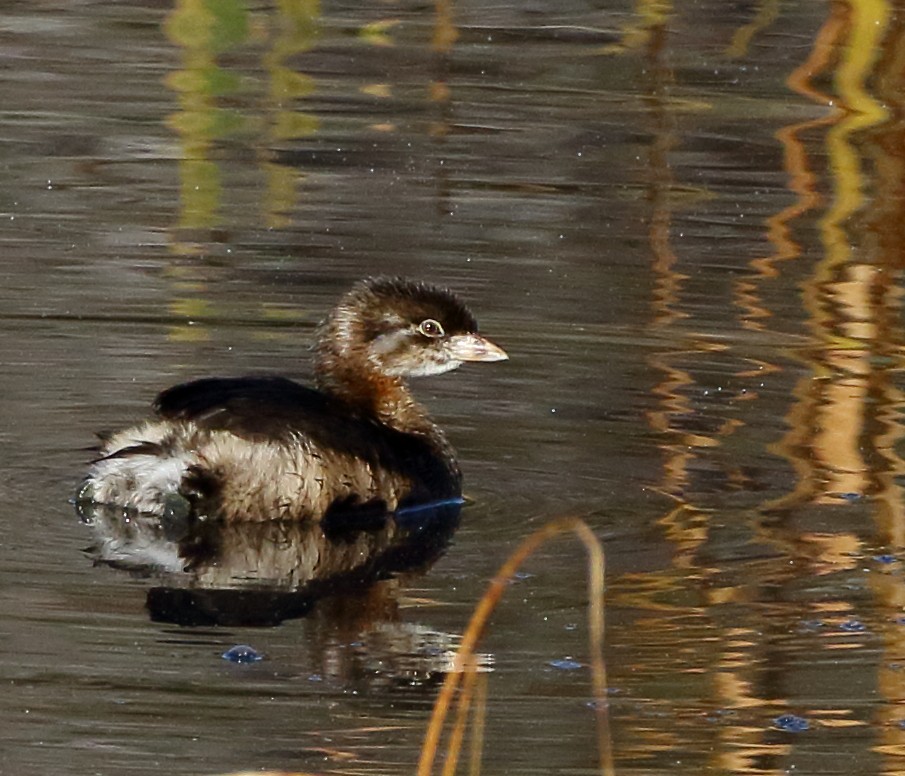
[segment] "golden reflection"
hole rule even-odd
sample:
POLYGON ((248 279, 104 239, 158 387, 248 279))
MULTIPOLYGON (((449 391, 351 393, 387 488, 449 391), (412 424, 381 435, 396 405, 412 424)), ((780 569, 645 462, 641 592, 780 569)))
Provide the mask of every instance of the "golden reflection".
POLYGON ((433 51, 449 54, 459 36, 458 30, 455 24, 453 16, 453 0, 435 0, 436 18, 432 41, 433 51))
MULTIPOLYGON (((703 452, 722 445, 722 439, 739 429, 739 420, 726 420, 716 430, 684 421, 697 415, 691 397, 700 390, 691 371, 676 364, 678 359, 695 364, 702 356, 725 352, 726 346, 697 339, 679 349, 672 338, 649 358, 650 367, 663 378, 651 389, 657 400, 657 408, 648 413, 648 424, 662 436, 663 474, 658 487, 679 503, 657 521, 672 552, 670 567, 657 574, 627 574, 622 579, 626 592, 612 596, 619 605, 656 615, 638 617, 634 629, 647 640, 665 647, 664 619, 672 615, 703 625, 708 611, 741 596, 739 588, 713 583, 718 569, 702 566, 701 555, 711 538, 715 513, 687 501, 693 466, 703 452)), ((666 6, 661 3, 645 4, 649 18, 658 21, 644 26, 643 39, 646 43, 647 95, 652 138, 648 158, 649 242, 653 258, 651 320, 657 331, 665 333, 688 315, 682 308, 682 291, 688 277, 677 269, 678 258, 671 244, 675 181, 669 155, 678 143, 675 115, 676 105, 669 97, 674 75, 667 64, 666 6)), ((735 710, 763 706, 763 699, 757 696, 755 640, 737 629, 723 633, 710 622, 706 637, 712 644, 701 644, 694 654, 657 659, 665 674, 700 675, 709 686, 693 690, 710 695, 712 707, 735 710)), ((762 729, 739 723, 718 726, 718 735, 726 744, 715 748, 714 767, 736 773, 754 769, 755 759, 768 753, 779 756, 781 748, 764 746, 762 729)), ((637 750, 650 753, 676 749, 681 737, 653 730, 637 731, 637 750)), ((764 370, 751 368, 750 373, 761 377, 764 370)))
POLYGON ((651 365, 664 374, 664 378, 651 390, 660 400, 660 408, 648 414, 648 420, 652 428, 664 435, 674 435, 678 437, 674 442, 660 445, 660 449, 666 453, 666 460, 664 464, 664 477, 660 485, 664 492, 671 495, 681 493, 687 481, 688 461, 692 454, 679 435, 673 432, 671 418, 675 415, 683 415, 691 411, 690 400, 679 390, 691 381, 691 377, 687 372, 671 367, 666 357, 657 355, 651 358, 651 365))
MULTIPOLYGON (((647 199, 650 213, 648 235, 654 260, 652 265, 654 281, 652 318, 654 327, 664 328, 686 315, 678 309, 683 280, 688 279, 676 270, 677 257, 670 243, 673 201, 670 194, 675 179, 669 164, 669 152, 676 145, 675 122, 668 96, 669 85, 674 81, 672 71, 666 64, 666 7, 660 3, 641 3, 645 10, 641 15, 645 30, 647 77, 645 101, 649 109, 652 139, 649 150, 647 199)), ((677 353, 663 352, 651 356, 650 361, 655 370, 663 374, 663 379, 652 390, 660 400, 658 409, 647 414, 650 425, 665 437, 670 435, 675 440, 660 445, 665 454, 664 477, 659 485, 666 494, 679 495, 687 484, 688 465, 695 455, 696 443, 686 435, 673 430, 673 418, 690 415, 692 411, 686 388, 694 382, 690 373, 671 364, 677 353)), ((681 507, 664 517, 674 535, 683 521, 677 519, 683 516, 681 507)), ((694 546, 704 540, 696 529, 689 545, 694 546)))
MULTIPOLYGON (((756 667, 751 659, 758 643, 757 634, 746 630, 738 634, 725 634, 729 637, 735 636, 736 641, 725 644, 725 651, 717 657, 716 669, 710 673, 712 680, 710 701, 718 708, 731 708, 739 718, 740 712, 750 709, 755 715, 764 705, 764 699, 758 695, 760 688, 756 676, 756 667)), ((788 754, 791 747, 781 744, 770 745, 763 742, 763 730, 758 726, 746 724, 740 720, 735 723, 717 727, 717 737, 719 744, 713 747, 712 767, 726 773, 738 773, 781 774, 783 769, 770 770, 759 767, 758 760, 767 756, 776 757, 788 754)))
MULTIPOLYGON (((790 604, 785 596, 810 575, 816 586, 863 573, 866 534, 896 553, 905 550, 905 508, 901 485, 905 464, 896 449, 902 445, 902 392, 894 384, 903 364, 902 281, 905 258, 905 24, 893 20, 889 2, 853 0, 831 4, 806 58, 786 79, 791 91, 814 102, 821 115, 786 125, 777 132, 793 203, 765 220, 772 253, 750 263, 751 272, 732 288, 742 329, 768 332, 775 317, 764 292, 772 281, 793 285, 801 274, 802 321, 812 344, 789 353, 799 370, 785 418, 789 430, 771 450, 788 460, 796 477, 785 497, 761 504, 767 514, 759 528, 761 546, 781 549, 777 560, 757 568, 756 578, 747 579, 726 566, 704 560, 720 524, 719 511, 696 503, 690 494, 697 462, 743 428, 741 419, 728 419, 717 427, 689 427, 685 419, 698 414, 692 397, 699 394, 694 365, 717 348, 706 342, 671 342, 648 361, 660 378, 653 391, 658 404, 647 421, 663 438, 664 471, 659 486, 675 503, 658 522, 672 552, 668 567, 657 573, 623 574, 611 600, 633 614, 638 649, 665 649, 674 642, 663 631, 700 627, 704 635, 695 654, 650 658, 665 673, 706 675, 709 706, 774 716, 796 712, 764 674, 766 664, 781 678, 791 670, 773 639, 784 639, 790 621, 825 618, 813 637, 829 662, 876 643, 875 634, 848 632, 844 626, 859 619, 859 604, 845 595, 790 604), (784 631, 771 633, 769 627, 703 622, 722 607, 733 610, 765 595, 764 586, 777 591, 776 613, 784 631), (816 260, 806 257, 796 230, 816 227, 822 250, 816 260), (862 511, 874 522, 862 532, 857 524, 862 511)), ((651 121, 648 186, 648 237, 653 257, 651 323, 664 338, 685 314, 683 291, 687 278, 679 272, 670 234, 674 203, 667 193, 676 186, 669 160, 678 142, 668 93, 673 74, 665 63, 666 28, 641 19, 622 49, 646 45, 647 104, 651 121)), ((898 573, 871 573, 865 577, 881 617, 889 614, 876 681, 886 703, 875 750, 890 756, 884 771, 899 772, 892 758, 905 752, 905 735, 894 707, 905 695, 905 626, 891 622, 905 611, 905 591, 898 573)), ((783 773, 764 767, 763 758, 787 755, 791 747, 771 743, 762 726, 740 716, 717 727, 714 768, 722 772, 783 773)), ((850 709, 816 703, 809 713, 822 728, 847 729, 867 724, 850 709)), ((753 35, 776 19, 778 3, 763 2, 754 23, 738 31, 728 52, 741 57, 753 35)), ((768 357, 750 358, 732 376, 753 381, 787 370, 768 357)), ((657 752, 676 743, 642 730, 641 751, 657 752)), ((644 10, 666 13, 666 3, 648 3, 644 10)), ((759 391, 747 391, 745 401, 761 401, 759 391)))
POLYGON ((815 430, 811 448, 814 458, 822 464, 825 484, 820 487, 822 501, 842 493, 867 493, 869 469, 862 453, 870 361, 870 342, 875 339, 870 291, 873 267, 853 262, 846 222, 865 205, 865 182, 854 135, 885 120, 887 113, 867 89, 888 12, 885 2, 858 2, 849 7, 848 37, 835 72, 835 83, 845 112, 827 133, 827 150, 835 186, 831 202, 820 224, 825 253, 804 287, 805 307, 810 314, 813 337, 824 344, 812 366, 826 375, 812 426, 815 430))
MULTIPOLYGON (((874 339, 871 345, 871 370, 867 394, 873 408, 869 424, 873 445, 870 451, 874 467, 874 516, 880 540, 895 553, 905 546, 905 520, 902 485, 905 465, 898 451, 903 438, 902 413, 905 399, 894 381, 900 369, 903 343, 902 318, 902 278, 905 253, 905 153, 905 126, 901 117, 905 114, 905 25, 898 19, 891 23, 873 74, 877 97, 885 103, 892 118, 870 137, 875 142, 865 145, 874 170, 873 199, 864 227, 872 239, 874 273, 869 280, 869 301, 873 310, 874 339)), ((882 632, 883 654, 877 662, 877 691, 886 702, 879 705, 874 721, 877 731, 874 751, 883 756, 882 772, 901 772, 901 759, 905 752, 905 729, 901 724, 900 704, 905 696, 905 672, 901 661, 905 651, 905 629, 901 620, 905 607, 900 561, 869 577, 870 591, 890 617, 882 632)))
POLYGON ((657 521, 664 530, 665 537, 674 543, 676 553, 674 563, 676 568, 692 568, 697 566, 696 550, 705 543, 708 535, 707 524, 709 520, 709 515, 682 504, 657 521))
MULTIPOLYGON (((871 355, 873 366, 868 393, 874 405, 872 427, 875 431, 876 455, 879 461, 875 487, 876 520, 887 545, 893 548, 905 547, 905 519, 902 488, 899 481, 905 473, 905 463, 898 452, 903 436, 901 412, 905 398, 893 379, 900 368, 904 338, 902 326, 902 278, 905 261, 905 156, 902 152, 905 129, 901 118, 886 123, 882 131, 876 133, 876 143, 867 147, 873 152, 874 186, 875 193, 866 227, 874 239, 876 255, 873 275, 869 278, 870 302, 874 311, 872 322, 876 331, 871 355)), ((891 29, 876 71, 875 81, 878 95, 889 107, 890 115, 901 117, 905 108, 905 30, 899 21, 891 29)))
POLYGON ((806 500, 832 504, 842 494, 867 494, 871 491, 870 468, 863 455, 868 411, 868 395, 872 372, 871 351, 876 340, 875 309, 871 297, 875 268, 864 262, 854 262, 847 222, 866 205, 866 185, 857 142, 864 129, 884 122, 888 113, 868 89, 888 17, 888 5, 878 2, 863 2, 845 6, 841 11, 839 5, 818 39, 817 53, 809 59, 812 69, 804 79, 800 68, 793 84, 800 92, 841 107, 826 133, 826 149, 834 187, 827 210, 818 223, 825 253, 803 286, 803 298, 812 335, 818 347, 800 354, 808 370, 795 391, 800 403, 787 415, 790 431, 776 449, 793 463, 799 476, 793 493, 769 507, 775 509, 806 500), (821 95, 806 85, 832 64, 838 97, 834 100, 821 95), (830 56, 830 41, 835 45, 835 57, 830 56))
MULTIPOLYGON (((902 392, 894 385, 903 341, 901 322, 901 279, 905 244, 902 227, 905 205, 902 112, 905 107, 903 69, 905 29, 892 15, 889 2, 836 3, 811 56, 806 78, 800 67, 792 87, 822 104, 836 105, 839 111, 830 117, 824 145, 833 187, 827 210, 818 222, 824 253, 803 286, 803 297, 814 346, 798 354, 806 370, 795 389, 795 402, 786 417, 790 430, 776 449, 794 465, 798 477, 793 492, 768 508, 786 510, 810 503, 844 505, 839 495, 870 496, 871 539, 895 553, 905 548, 905 521, 901 483, 905 465, 897 449, 902 439, 902 392), (836 97, 823 96, 811 83, 831 74, 836 97)), ((905 695, 905 673, 900 662, 905 650, 905 630, 897 620, 905 607, 905 594, 897 565, 866 576, 871 596, 880 616, 890 618, 881 628, 882 654, 876 659, 877 690, 887 702, 878 706, 880 716, 871 720, 876 739, 873 751, 885 757, 881 772, 900 773, 899 760, 905 750, 905 736, 897 706, 905 695)), ((854 532, 806 533, 777 523, 770 527, 772 536, 810 560, 809 569, 828 575, 859 567, 865 552, 863 537, 854 532)), ((831 652, 865 647, 864 638, 829 640, 823 647, 831 652)), ((829 610, 836 616, 855 617, 850 605, 838 600, 829 610)), ((822 719, 825 726, 849 726, 863 723, 848 718, 822 719)))
MULTIPOLYGON (((792 203, 767 219, 767 237, 776 250, 772 255, 752 261, 753 275, 740 279, 735 286, 734 293, 736 303, 743 312, 741 323, 743 328, 759 331, 765 329, 765 322, 772 314, 760 299, 760 288, 764 282, 780 277, 777 263, 801 257, 801 246, 792 236, 791 225, 821 204, 822 198, 817 189, 817 176, 812 170, 803 138, 810 132, 832 124, 837 118, 832 112, 827 115, 783 127, 775 134, 783 149, 783 166, 789 177, 789 187, 796 198, 792 203)), ((792 71, 786 81, 791 90, 823 106, 833 106, 833 98, 812 86, 812 79, 830 67, 840 40, 844 33, 847 15, 840 4, 830 7, 830 15, 817 33, 812 48, 804 62, 792 71)))

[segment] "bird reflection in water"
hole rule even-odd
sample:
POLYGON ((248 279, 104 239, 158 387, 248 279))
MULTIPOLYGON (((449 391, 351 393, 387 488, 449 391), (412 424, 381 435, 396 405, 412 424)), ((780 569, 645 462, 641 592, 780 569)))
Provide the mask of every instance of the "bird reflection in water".
MULTIPOLYGON (((458 525, 462 501, 455 499, 401 511, 352 529, 343 520, 339 529, 327 523, 272 521, 234 524, 217 521, 130 515, 111 507, 86 503, 76 505, 82 522, 90 527, 95 539, 87 551, 97 562, 150 580, 146 601, 151 620, 185 626, 275 626, 288 619, 305 617, 309 623, 309 647, 320 663, 319 676, 346 686, 376 689, 434 687, 451 668, 459 636, 400 619, 398 597, 407 579, 424 572, 442 555, 458 525)), ((478 657, 481 670, 489 670, 493 660, 487 655, 478 657)))
POLYGON ((304 616, 317 600, 332 594, 360 592, 376 581, 401 573, 424 571, 441 555, 458 525, 462 500, 454 499, 371 518, 369 526, 333 526, 329 523, 273 521, 231 524, 218 521, 128 515, 119 509, 84 502, 77 505, 82 521, 93 528, 95 540, 89 551, 97 562, 153 579, 158 583, 149 590, 147 602, 152 619, 186 625, 276 625, 286 619, 304 616))

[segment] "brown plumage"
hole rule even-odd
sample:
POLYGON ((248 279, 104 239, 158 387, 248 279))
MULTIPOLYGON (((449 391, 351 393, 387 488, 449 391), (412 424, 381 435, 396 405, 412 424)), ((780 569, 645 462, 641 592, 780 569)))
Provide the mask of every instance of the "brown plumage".
POLYGON ((114 505, 144 513, 208 516, 227 520, 314 519, 359 512, 392 512, 399 507, 460 496, 461 475, 453 451, 442 432, 410 394, 406 377, 437 374, 456 368, 464 361, 494 361, 508 358, 503 350, 477 334, 476 319, 450 291, 398 278, 378 278, 356 283, 318 329, 315 368, 318 391, 281 377, 208 378, 176 386, 161 393, 153 404, 158 418, 114 435, 105 442, 79 493, 79 500, 114 505))

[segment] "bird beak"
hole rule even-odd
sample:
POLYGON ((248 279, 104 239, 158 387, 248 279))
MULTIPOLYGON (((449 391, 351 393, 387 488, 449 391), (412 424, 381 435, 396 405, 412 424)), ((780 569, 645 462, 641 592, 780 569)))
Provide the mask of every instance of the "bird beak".
POLYGON ((450 337, 446 344, 448 351, 456 360, 466 362, 494 362, 508 359, 508 355, 504 350, 493 343, 477 334, 460 334, 450 337))

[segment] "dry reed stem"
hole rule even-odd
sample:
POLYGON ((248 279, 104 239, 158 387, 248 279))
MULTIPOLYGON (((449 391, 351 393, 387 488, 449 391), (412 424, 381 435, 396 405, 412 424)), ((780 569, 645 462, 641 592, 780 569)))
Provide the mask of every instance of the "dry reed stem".
MULTIPOLYGON (((610 744, 605 665, 603 655, 604 631, 604 585, 605 559, 601 544, 585 522, 573 516, 553 520, 526 538, 504 563, 479 602, 465 631, 451 671, 447 676, 438 696, 422 749, 417 776, 431 776, 444 724, 456 690, 464 672, 465 679, 459 699, 458 717, 463 718, 471 701, 475 672, 474 656, 477 645, 484 633, 489 618, 514 574, 525 560, 542 544, 559 534, 570 531, 576 534, 588 551, 588 599, 589 645, 601 775, 615 776, 610 744)), ((450 740, 444 772, 445 776, 454 773, 462 738, 457 722, 450 740)))

